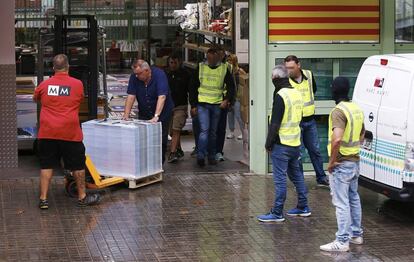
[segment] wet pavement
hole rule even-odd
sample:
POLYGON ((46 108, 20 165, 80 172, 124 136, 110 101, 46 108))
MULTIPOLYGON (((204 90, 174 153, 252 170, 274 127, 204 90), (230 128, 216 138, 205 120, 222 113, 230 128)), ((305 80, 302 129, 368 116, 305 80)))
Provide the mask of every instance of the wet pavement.
MULTIPOLYGON (((336 229, 334 209, 331 204, 328 189, 316 188, 313 175, 305 177, 309 188, 309 200, 313 213, 310 218, 287 218, 286 222, 275 224, 261 224, 256 221, 255 216, 269 210, 274 197, 272 176, 246 175, 241 172, 223 172, 215 170, 209 172, 170 172, 165 175, 164 182, 135 190, 120 186, 105 190, 102 203, 98 206, 83 208, 76 207, 75 202, 63 193, 63 178, 59 176, 54 177, 50 197, 50 210, 42 211, 37 208, 38 180, 37 176, 0 178, 0 261, 414 261, 414 205, 398 203, 362 188, 363 222, 366 243, 362 246, 351 246, 351 252, 343 254, 327 254, 319 251, 319 246, 333 240, 336 229)), ((285 209, 293 207, 296 200, 293 189, 290 185, 285 209)))

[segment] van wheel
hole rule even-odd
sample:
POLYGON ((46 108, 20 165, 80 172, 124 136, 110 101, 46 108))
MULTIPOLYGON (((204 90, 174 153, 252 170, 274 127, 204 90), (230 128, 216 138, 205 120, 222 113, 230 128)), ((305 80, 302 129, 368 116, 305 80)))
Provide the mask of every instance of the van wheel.
POLYGON ((78 192, 76 183, 73 179, 72 181, 68 181, 68 182, 65 187, 66 194, 70 197, 72 198, 76 198, 78 196, 78 192))

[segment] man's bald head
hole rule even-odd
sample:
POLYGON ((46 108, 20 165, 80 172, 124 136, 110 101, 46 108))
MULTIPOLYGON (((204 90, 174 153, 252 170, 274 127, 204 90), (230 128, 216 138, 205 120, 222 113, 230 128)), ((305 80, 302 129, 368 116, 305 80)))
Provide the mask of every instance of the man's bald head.
POLYGON ((55 72, 65 72, 69 71, 69 65, 67 56, 64 54, 57 54, 53 59, 53 68, 55 72))

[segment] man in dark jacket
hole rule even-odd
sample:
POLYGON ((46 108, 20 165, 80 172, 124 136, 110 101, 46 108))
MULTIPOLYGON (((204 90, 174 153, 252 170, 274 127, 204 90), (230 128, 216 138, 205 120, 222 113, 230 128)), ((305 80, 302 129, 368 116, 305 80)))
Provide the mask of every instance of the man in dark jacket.
POLYGON ((181 147, 180 138, 181 132, 185 125, 188 115, 188 103, 190 79, 190 74, 186 69, 182 67, 181 58, 178 54, 174 53, 169 57, 168 62, 168 68, 166 72, 171 93, 171 94, 175 107, 173 110, 171 125, 172 138, 171 145, 171 152, 168 158, 168 163, 176 163, 180 159, 184 157, 184 153, 181 147))

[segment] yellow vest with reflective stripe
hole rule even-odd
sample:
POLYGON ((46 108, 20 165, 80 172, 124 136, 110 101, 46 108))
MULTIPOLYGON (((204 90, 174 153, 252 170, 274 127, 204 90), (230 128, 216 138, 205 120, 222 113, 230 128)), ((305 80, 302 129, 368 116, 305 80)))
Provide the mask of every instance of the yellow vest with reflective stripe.
POLYGON ((297 90, 290 88, 282 88, 278 93, 282 98, 285 105, 285 109, 281 124, 279 131, 279 136, 281 144, 289 146, 296 147, 301 145, 301 134, 300 123, 302 119, 303 109, 303 100, 301 94, 297 90))
POLYGON ((295 80, 289 79, 290 84, 297 90, 302 94, 302 96, 304 104, 303 113, 303 117, 306 117, 311 116, 315 114, 315 105, 314 101, 313 84, 313 75, 311 71, 309 70, 302 70, 304 75, 306 76, 307 80, 302 79, 304 80, 299 84, 294 81, 295 80))
POLYGON ((223 86, 225 77, 227 70, 227 66, 224 64, 222 64, 215 69, 211 69, 208 65, 204 63, 199 63, 199 74, 200 86, 198 89, 198 101, 201 103, 216 104, 220 104, 223 100, 223 86))
MULTIPOLYGON (((360 145, 360 136, 364 121, 364 115, 362 110, 357 104, 350 102, 341 102, 334 108, 340 110, 346 115, 347 123, 341 143, 339 151, 341 155, 346 156, 355 155, 359 155, 360 145)), ((332 114, 333 110, 332 110, 329 117, 329 128, 328 155, 331 156, 331 138, 333 133, 332 126, 332 114)))

